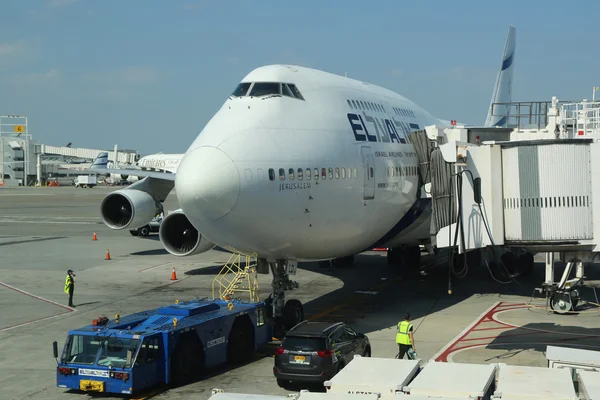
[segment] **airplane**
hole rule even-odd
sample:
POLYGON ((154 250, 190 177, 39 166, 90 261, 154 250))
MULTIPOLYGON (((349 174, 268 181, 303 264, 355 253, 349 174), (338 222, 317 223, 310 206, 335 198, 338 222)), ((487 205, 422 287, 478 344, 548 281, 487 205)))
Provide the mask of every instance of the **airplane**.
MULTIPOLYGON (((100 205, 103 222, 112 229, 125 229, 143 225, 162 210, 162 203, 174 187, 181 208, 164 218, 159 233, 160 241, 168 252, 177 256, 197 254, 218 246, 236 252, 258 254, 258 272, 271 272, 273 276, 273 316, 288 329, 303 318, 303 307, 296 299, 284 303, 285 290, 292 288, 288 274, 298 262, 315 261, 335 263, 343 267, 352 264, 354 255, 375 247, 387 247, 389 263, 419 264, 421 254, 419 245, 430 241, 431 198, 422 198, 416 150, 408 140, 408 133, 432 125, 450 125, 450 121, 437 118, 410 100, 390 90, 365 82, 314 69, 291 65, 267 65, 255 69, 246 75, 189 147, 175 171, 142 171, 135 174, 146 177, 127 188, 110 193, 100 205)), ((516 43, 515 28, 510 26, 491 103, 510 102, 516 43)), ((504 126, 506 121, 494 116, 490 107, 485 126, 504 126)))
POLYGON ((178 166, 182 159, 185 154, 163 154, 162 152, 143 157, 135 163, 138 168, 153 170, 163 170, 168 171, 172 173, 176 172, 178 166))
MULTIPOLYGON (((135 163, 135 167, 145 170, 167 171, 171 173, 175 172, 184 154, 170 154, 156 153, 141 158, 135 163)), ((101 174, 107 178, 109 178, 114 182, 119 182, 126 181, 129 183, 133 183, 139 181, 139 175, 131 175, 138 172, 137 170, 133 171, 132 170, 124 171, 123 168, 117 167, 113 170, 118 170, 120 173, 110 173, 106 172, 101 174)), ((97 162, 96 167, 103 169, 113 169, 114 165, 112 162, 108 161, 108 152, 102 152, 96 159, 97 162)))

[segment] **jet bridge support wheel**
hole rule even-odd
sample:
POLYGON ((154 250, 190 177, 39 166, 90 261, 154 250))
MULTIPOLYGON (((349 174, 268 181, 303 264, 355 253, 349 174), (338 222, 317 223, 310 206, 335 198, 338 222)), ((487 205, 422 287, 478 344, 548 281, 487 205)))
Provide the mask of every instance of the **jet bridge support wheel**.
POLYGON ((574 311, 575 310, 576 302, 569 292, 556 292, 550 299, 550 304, 552 309, 556 312, 562 314, 574 311))

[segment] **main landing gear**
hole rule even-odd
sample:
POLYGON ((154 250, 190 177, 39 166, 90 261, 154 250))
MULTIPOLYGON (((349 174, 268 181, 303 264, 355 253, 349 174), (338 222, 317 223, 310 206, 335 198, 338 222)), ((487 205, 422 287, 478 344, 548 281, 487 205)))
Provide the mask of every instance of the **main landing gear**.
POLYGON ((387 253, 387 257, 388 265, 393 266, 400 266, 405 269, 410 270, 420 269, 421 257, 421 251, 420 246, 406 246, 402 247, 388 248, 387 253))
POLYGON ((293 261, 283 260, 279 260, 275 262, 269 262, 269 267, 273 276, 272 285, 272 296, 266 301, 271 303, 272 309, 272 316, 274 320, 274 336, 280 338, 287 331, 304 320, 304 312, 302 303, 298 300, 292 299, 285 301, 285 291, 292 290, 299 287, 298 283, 289 279, 289 275, 295 275, 297 263, 293 261))

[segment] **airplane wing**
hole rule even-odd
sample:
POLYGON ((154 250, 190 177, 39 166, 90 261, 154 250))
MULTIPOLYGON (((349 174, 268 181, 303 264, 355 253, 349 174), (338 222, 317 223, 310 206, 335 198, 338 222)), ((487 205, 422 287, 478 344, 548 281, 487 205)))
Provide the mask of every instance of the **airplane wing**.
POLYGON ((176 174, 174 173, 163 171, 152 171, 137 169, 123 169, 107 168, 108 160, 108 153, 102 151, 94 161, 90 167, 89 170, 94 172, 106 174, 108 173, 144 177, 150 177, 156 179, 175 181, 176 174))

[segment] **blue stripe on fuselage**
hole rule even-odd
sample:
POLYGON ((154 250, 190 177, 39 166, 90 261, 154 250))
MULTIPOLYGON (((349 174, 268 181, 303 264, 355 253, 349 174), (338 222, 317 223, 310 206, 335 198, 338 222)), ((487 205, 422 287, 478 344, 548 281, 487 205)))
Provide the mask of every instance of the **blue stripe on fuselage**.
POLYGON ((364 250, 363 251, 371 250, 376 247, 379 247, 402 232, 413 224, 422 215, 424 211, 431 207, 431 198, 419 198, 404 215, 392 228, 392 229, 376 242, 364 250))

